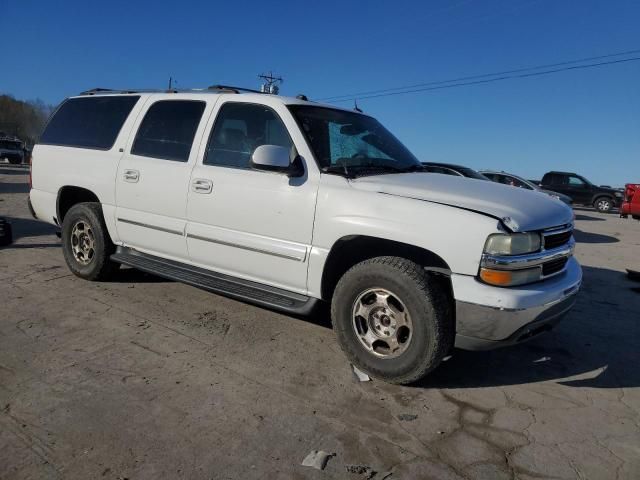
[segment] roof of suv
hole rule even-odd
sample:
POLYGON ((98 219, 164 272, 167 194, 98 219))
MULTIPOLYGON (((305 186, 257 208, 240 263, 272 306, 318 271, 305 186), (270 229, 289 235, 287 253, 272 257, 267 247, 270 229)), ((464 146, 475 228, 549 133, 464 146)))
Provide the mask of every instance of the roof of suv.
POLYGON ((357 113, 368 114, 355 110, 341 107, 334 105, 315 102, 310 100, 304 95, 299 95, 295 97, 290 97, 265 93, 255 90, 238 87, 219 85, 214 85, 210 87, 201 89, 173 89, 169 90, 153 89, 124 89, 120 90, 101 88, 95 88, 82 92, 74 97, 95 96, 130 95, 141 94, 174 94, 179 95, 183 94, 191 96, 196 95, 212 95, 229 94, 240 95, 248 100, 258 100, 267 97, 276 99, 286 105, 311 105, 357 113))

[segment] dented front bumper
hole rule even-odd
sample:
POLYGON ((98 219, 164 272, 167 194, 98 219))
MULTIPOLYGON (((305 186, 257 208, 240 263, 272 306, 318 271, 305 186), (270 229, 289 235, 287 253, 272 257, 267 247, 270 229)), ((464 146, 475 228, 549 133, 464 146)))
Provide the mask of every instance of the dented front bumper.
POLYGON ((572 256, 567 263, 565 272, 548 280, 514 288, 495 287, 481 283, 475 277, 452 274, 451 278, 456 304, 456 347, 471 350, 484 350, 510 345, 524 341, 552 328, 574 304, 582 279, 582 270, 576 259, 572 256))

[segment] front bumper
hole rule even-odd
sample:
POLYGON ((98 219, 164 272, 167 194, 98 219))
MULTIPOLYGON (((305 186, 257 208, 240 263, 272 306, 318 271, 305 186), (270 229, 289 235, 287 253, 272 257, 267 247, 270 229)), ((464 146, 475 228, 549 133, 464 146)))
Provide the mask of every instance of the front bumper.
POLYGON ((27 203, 28 209, 32 217, 37 220, 38 218, 33 207, 31 200, 31 196, 30 193, 27 197, 27 203))
POLYGON ((567 263, 565 272, 547 280, 528 285, 512 288, 493 287, 479 282, 475 277, 453 274, 451 278, 456 304, 456 347, 471 350, 485 350, 515 344, 529 339, 552 328, 574 304, 582 279, 582 270, 576 259, 572 256, 567 263))

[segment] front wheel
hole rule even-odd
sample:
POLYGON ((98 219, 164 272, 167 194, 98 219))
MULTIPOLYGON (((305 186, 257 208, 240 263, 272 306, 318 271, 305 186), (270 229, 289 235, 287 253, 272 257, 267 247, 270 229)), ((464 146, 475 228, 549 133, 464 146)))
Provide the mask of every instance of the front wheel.
POLYGON ((89 280, 105 280, 120 266, 110 260, 110 255, 114 252, 115 248, 109 236, 102 214, 100 203, 80 203, 73 206, 64 217, 61 236, 64 258, 71 272, 80 277, 89 280))
POLYGON ((613 206, 613 202, 610 198, 606 197, 600 197, 594 202, 594 206, 598 212, 604 213, 608 213, 612 210, 613 206))
POLYGON ((415 382, 436 368, 453 346, 454 326, 449 299, 443 287, 437 282, 419 265, 409 260, 397 257, 376 257, 357 264, 344 274, 335 289, 332 301, 332 313, 333 327, 341 347, 350 361, 360 369, 375 377, 391 383, 404 384, 415 382))

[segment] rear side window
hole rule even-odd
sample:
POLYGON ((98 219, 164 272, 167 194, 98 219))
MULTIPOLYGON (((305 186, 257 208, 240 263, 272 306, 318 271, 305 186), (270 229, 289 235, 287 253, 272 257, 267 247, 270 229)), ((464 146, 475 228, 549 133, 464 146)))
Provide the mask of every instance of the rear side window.
POLYGON ((139 128, 132 148, 131 154, 175 161, 186 162, 189 157, 195 134, 205 108, 205 102, 197 101, 188 101, 169 100, 155 102, 147 112, 139 128))
POLYGON ((552 185, 559 185, 566 184, 565 177, 561 175, 557 174, 547 174, 543 179, 543 183, 546 183, 552 185))
POLYGON ((527 189, 532 189, 528 185, 516 178, 509 176, 505 175, 500 177, 500 182, 511 186, 527 189))
POLYGON ((39 143, 44 144, 104 150, 111 149, 125 121, 140 97, 136 96, 95 96, 69 99, 60 106, 51 119, 41 137, 39 143))

